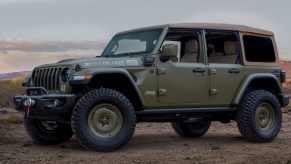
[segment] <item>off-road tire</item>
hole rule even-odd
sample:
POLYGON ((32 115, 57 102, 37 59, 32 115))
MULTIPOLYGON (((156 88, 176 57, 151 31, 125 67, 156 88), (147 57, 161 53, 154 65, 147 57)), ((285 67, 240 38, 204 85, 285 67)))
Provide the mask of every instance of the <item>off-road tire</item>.
POLYGON ((280 130, 282 122, 282 113, 280 105, 275 95, 265 90, 256 90, 248 92, 242 99, 237 113, 237 125, 239 130, 243 137, 252 142, 262 143, 272 141, 276 137, 280 130), (265 112, 267 116, 263 116, 261 120, 261 112, 259 111, 265 112), (263 120, 266 118, 267 122, 263 120))
POLYGON ((173 128, 176 133, 183 137, 196 138, 203 136, 208 130, 211 124, 211 122, 209 121, 203 121, 199 122, 172 122, 171 124, 173 128))
POLYGON ((34 140, 42 144, 49 145, 60 144, 65 142, 71 138, 73 134, 71 129, 71 125, 69 123, 51 122, 43 121, 38 119, 32 118, 28 118, 27 120, 27 115, 25 112, 24 118, 24 122, 25 128, 30 137, 34 140), (53 124, 51 125, 55 127, 52 129, 48 129, 48 124, 53 124))
MULTIPOLYGON (((121 93, 115 90, 110 89, 106 88, 102 88, 91 91, 80 98, 73 110, 71 122, 72 126, 73 133, 81 145, 90 150, 99 151, 113 151, 118 149, 129 142, 133 135, 135 130, 136 122, 136 115, 133 107, 130 101, 121 93), (110 115, 111 114, 110 118, 114 118, 119 115, 121 116, 120 123, 112 119, 107 119, 110 121, 115 123, 117 127, 112 130, 113 135, 109 134, 108 136, 107 132, 102 131, 103 124, 102 119, 99 122, 97 118, 102 118, 102 111, 110 115), (92 118, 94 122, 90 122, 92 118), (101 128, 98 124, 102 124, 101 128), (98 130, 101 130, 100 134, 98 130), (102 106, 99 108, 100 104, 102 106), (110 111, 112 107, 112 112, 110 111), (119 126, 121 121, 121 126, 119 126), (119 130, 114 130, 119 128, 119 130)), ((110 123, 109 123, 108 127, 112 127, 110 123)), ((107 124, 104 124, 106 128, 107 124)))

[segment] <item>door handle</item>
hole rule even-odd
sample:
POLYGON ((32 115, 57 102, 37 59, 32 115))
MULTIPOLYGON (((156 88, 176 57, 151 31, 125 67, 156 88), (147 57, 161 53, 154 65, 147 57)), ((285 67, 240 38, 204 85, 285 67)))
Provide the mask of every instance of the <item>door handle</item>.
POLYGON ((234 74, 240 73, 240 70, 238 69, 232 68, 234 69, 229 69, 228 72, 231 73, 236 73, 234 74))
POLYGON ((204 73, 205 71, 205 69, 199 68, 194 68, 192 71, 195 73, 204 73))

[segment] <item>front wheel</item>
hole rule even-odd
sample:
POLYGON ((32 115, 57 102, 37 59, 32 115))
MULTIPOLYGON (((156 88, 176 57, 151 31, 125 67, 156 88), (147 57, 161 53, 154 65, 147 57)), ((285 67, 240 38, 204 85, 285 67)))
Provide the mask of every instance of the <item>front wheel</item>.
POLYGON ((136 117, 135 112, 132 105, 128 99, 124 95, 117 91, 110 89, 104 88, 100 88, 92 91, 83 96, 77 103, 73 111, 71 124, 72 124, 73 133, 80 143, 82 145, 86 148, 91 150, 100 151, 110 151, 117 150, 128 142, 132 137, 135 129, 136 123, 136 117))
POLYGON ((200 122, 175 122, 171 123, 173 128, 176 133, 183 137, 187 137, 196 138, 203 136, 208 130, 211 124, 211 122, 209 121, 202 121, 200 122))
POLYGON ((255 90, 246 94, 243 98, 239 106, 236 120, 239 130, 243 137, 252 142, 259 142, 259 143, 272 141, 276 137, 280 130, 282 122, 282 112, 278 100, 275 95, 267 91, 263 90, 255 90))
POLYGON ((63 123, 51 121, 46 121, 33 118, 28 118, 27 120, 27 117, 26 112, 24 117, 25 123, 25 128, 27 132, 30 136, 31 138, 40 143, 48 145, 57 144, 63 143, 71 138, 73 134, 72 135, 71 125, 68 123, 63 123))

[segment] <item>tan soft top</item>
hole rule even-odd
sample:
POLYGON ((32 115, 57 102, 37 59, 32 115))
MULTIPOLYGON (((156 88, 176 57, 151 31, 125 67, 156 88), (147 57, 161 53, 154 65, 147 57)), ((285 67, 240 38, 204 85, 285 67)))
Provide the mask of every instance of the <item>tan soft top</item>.
POLYGON ((160 28, 170 27, 171 28, 187 28, 206 29, 211 29, 228 30, 239 31, 244 32, 248 32, 258 34, 266 35, 270 36, 274 36, 273 32, 261 29, 251 27, 242 25, 229 24, 225 24, 207 23, 178 23, 176 24, 169 24, 154 26, 140 28, 124 31, 117 33, 119 34, 123 33, 136 31, 149 29, 160 28))
POLYGON ((274 36, 273 32, 256 28, 251 27, 242 25, 229 24, 225 24, 207 23, 180 23, 176 24, 169 24, 170 27, 175 28, 193 28, 210 29, 217 29, 228 30, 232 30, 246 32, 261 34, 272 36, 274 36))

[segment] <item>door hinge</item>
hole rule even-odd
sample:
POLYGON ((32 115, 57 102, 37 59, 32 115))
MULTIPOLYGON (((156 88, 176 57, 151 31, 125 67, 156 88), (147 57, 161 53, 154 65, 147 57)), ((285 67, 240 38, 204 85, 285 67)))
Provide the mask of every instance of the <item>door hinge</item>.
POLYGON ((159 89, 158 92, 158 96, 163 96, 167 94, 167 90, 165 89, 159 89))
POLYGON ((166 68, 158 68, 157 71, 158 76, 160 74, 165 74, 166 72, 166 68))
POLYGON ((210 89, 209 94, 212 95, 216 95, 218 91, 216 90, 218 89, 210 89))
POLYGON ((216 73, 216 69, 210 69, 209 71, 209 75, 215 75, 216 73))

